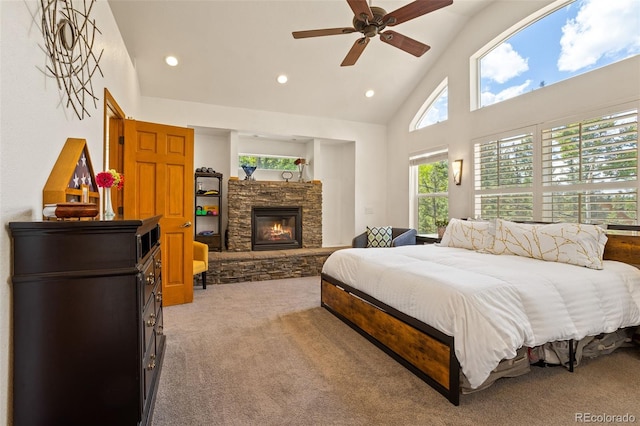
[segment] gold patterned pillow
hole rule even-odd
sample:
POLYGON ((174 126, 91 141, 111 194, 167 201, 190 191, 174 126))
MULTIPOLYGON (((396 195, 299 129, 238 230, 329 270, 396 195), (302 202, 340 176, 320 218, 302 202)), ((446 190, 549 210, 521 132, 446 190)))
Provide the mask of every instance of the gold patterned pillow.
POLYGON ((463 248, 471 250, 482 251, 491 246, 493 240, 492 231, 492 223, 486 221, 464 220, 452 218, 447 226, 440 244, 441 246, 463 248))
POLYGON ((603 265, 602 260, 607 237, 605 232, 601 227, 593 225, 570 223, 546 224, 523 224, 497 219, 495 225, 495 230, 493 246, 489 251, 495 254, 508 254, 529 257, 549 261, 565 263, 582 266, 594 269, 602 269, 603 265))

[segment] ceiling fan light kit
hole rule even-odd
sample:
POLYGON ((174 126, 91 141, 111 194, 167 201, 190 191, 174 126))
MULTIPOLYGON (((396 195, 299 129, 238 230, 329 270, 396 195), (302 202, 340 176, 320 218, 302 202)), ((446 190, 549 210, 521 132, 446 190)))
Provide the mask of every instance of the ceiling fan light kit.
POLYGON ((379 35, 382 41, 413 55, 419 57, 429 50, 430 46, 391 30, 384 31, 387 26, 394 26, 452 4, 454 0, 420 0, 414 1, 389 13, 382 8, 374 6, 370 7, 366 0, 346 0, 354 14, 353 21, 353 27, 320 29, 316 30, 296 31, 292 33, 294 39, 334 35, 347 34, 358 32, 365 36, 355 41, 340 66, 349 66, 354 65, 364 50, 371 38, 379 35))

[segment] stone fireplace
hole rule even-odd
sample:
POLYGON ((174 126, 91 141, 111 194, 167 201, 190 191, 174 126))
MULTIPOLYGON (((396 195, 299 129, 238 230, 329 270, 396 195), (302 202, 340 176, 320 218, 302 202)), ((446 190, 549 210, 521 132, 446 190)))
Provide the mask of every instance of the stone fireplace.
POLYGON ((271 250, 294 249, 302 247, 302 236, 301 207, 252 207, 252 219, 251 232, 252 250, 271 250))
MULTIPOLYGON (((284 248, 322 248, 322 185, 321 181, 305 182, 264 181, 240 180, 229 180, 227 196, 228 214, 228 251, 241 252, 274 250, 284 248), (294 229, 293 233, 297 233, 295 240, 300 240, 297 246, 286 247, 274 245, 274 241, 263 244, 255 244, 255 235, 252 239, 253 224, 252 219, 254 210, 262 211, 263 208, 292 209, 299 209, 299 230, 294 229)), ((274 238, 287 238, 281 231, 269 231, 274 238)), ((284 223, 285 227, 291 226, 288 219, 284 223)), ((282 227, 282 217, 280 223, 282 227)))

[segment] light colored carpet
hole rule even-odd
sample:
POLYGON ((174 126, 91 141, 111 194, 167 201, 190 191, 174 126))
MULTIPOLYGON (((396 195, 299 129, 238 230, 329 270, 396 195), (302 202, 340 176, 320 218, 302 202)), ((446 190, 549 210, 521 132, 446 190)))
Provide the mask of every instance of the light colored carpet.
POLYGON ((153 420, 153 426, 186 425, 509 425, 515 424, 542 425, 575 424, 578 413, 594 415, 632 415, 640 424, 640 349, 623 348, 608 356, 583 361, 573 374, 562 368, 533 368, 531 373, 517 378, 503 379, 484 391, 462 396, 460 406, 456 407, 394 360, 320 306, 320 277, 303 278, 209 286, 206 290, 195 289, 194 303, 164 308, 164 325, 167 344, 153 420))

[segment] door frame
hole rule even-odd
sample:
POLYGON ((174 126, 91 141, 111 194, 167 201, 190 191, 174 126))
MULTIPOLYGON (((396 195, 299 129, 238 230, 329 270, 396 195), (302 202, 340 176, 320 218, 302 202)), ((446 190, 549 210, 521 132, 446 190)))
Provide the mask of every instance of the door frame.
MULTIPOLYGON (((120 142, 124 136, 124 121, 126 117, 124 112, 106 87, 104 89, 104 113, 103 136, 103 170, 114 169, 123 173, 124 167, 124 151, 123 146, 120 142)), ((123 205, 123 195, 122 191, 116 191, 112 196, 112 204, 116 213, 121 214, 123 205)), ((101 197, 101 205, 105 206, 105 196, 104 191, 101 197)))

